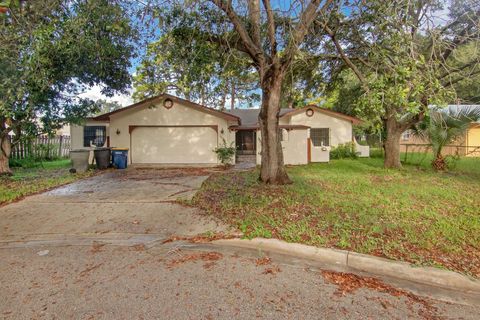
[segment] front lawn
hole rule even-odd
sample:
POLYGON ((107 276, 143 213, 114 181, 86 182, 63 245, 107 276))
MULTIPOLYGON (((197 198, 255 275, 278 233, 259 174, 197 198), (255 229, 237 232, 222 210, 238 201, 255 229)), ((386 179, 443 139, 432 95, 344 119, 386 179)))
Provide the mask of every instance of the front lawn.
POLYGON ((73 174, 69 173, 70 164, 70 160, 66 159, 51 161, 40 163, 33 167, 21 168, 23 167, 13 168, 13 176, 0 177, 0 205, 8 203, 22 198, 25 196, 49 189, 61 185, 75 181, 75 180, 89 176, 93 174, 93 172, 89 172, 80 174, 73 174))
POLYGON ((462 272, 480 278, 480 159, 462 159, 459 168, 472 168, 472 173, 461 170, 445 173, 436 173, 424 167, 408 166, 401 170, 384 170, 381 158, 353 160, 336 160, 326 164, 313 164, 288 168, 288 172, 295 184, 284 186, 267 186, 257 182, 258 172, 234 172, 214 175, 205 182, 201 190, 193 200, 193 204, 240 229, 248 237, 271 237, 318 246, 345 249, 414 263, 420 265, 432 265, 462 272))

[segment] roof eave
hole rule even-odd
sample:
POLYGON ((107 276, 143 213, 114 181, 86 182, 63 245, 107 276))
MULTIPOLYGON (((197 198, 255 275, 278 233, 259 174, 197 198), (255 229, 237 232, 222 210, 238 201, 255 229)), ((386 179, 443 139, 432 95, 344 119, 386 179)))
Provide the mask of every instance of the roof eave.
POLYGON ((316 105, 307 105, 307 106, 297 109, 292 109, 292 111, 284 113, 284 114, 279 117, 282 117, 297 114, 309 108, 314 108, 323 113, 326 114, 330 115, 330 116, 339 118, 343 120, 348 121, 355 125, 363 123, 361 119, 351 116, 335 111, 323 108, 316 105))
POLYGON ((111 115, 129 110, 157 100, 161 100, 163 98, 169 98, 177 102, 179 102, 204 112, 212 114, 220 117, 226 120, 237 121, 241 125, 241 121, 240 117, 223 112, 203 105, 168 94, 162 94, 157 96, 149 98, 117 110, 112 111, 92 118, 89 120, 100 121, 109 121, 111 115))

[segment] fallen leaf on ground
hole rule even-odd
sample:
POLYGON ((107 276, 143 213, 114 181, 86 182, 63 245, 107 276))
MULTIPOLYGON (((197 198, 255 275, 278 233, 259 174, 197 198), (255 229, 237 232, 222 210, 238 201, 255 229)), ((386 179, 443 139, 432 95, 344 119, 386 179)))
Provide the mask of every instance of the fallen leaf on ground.
POLYGON ((132 247, 134 250, 135 251, 145 251, 146 249, 145 245, 143 244, 135 244, 137 245, 133 245, 132 247))
POLYGON ((255 262, 257 266, 268 265, 271 263, 271 258, 267 257, 261 257, 263 258, 259 258, 255 260, 255 262))
MULTIPOLYGON (((402 296, 406 298, 411 302, 415 302, 423 306, 423 310, 419 310, 419 315, 427 319, 436 319, 437 308, 433 306, 427 301, 411 293, 391 286, 378 279, 370 277, 364 277, 349 273, 329 271, 321 271, 322 276, 329 282, 339 286, 335 294, 342 296, 344 296, 349 293, 352 293, 358 289, 363 288, 368 288, 379 292, 386 293, 392 296, 397 297, 402 296)), ((382 304, 385 309, 387 307, 382 304)))
POLYGON ((92 253, 97 253, 102 251, 101 249, 107 244, 103 243, 94 243, 93 242, 92 247, 90 251, 92 253))
POLYGON ((87 268, 80 272, 79 276, 82 277, 86 275, 92 271, 98 268, 104 264, 102 263, 98 263, 100 264, 94 265, 92 266, 87 268))
POLYGON ((196 253, 185 255, 177 259, 173 259, 168 261, 166 264, 168 268, 172 268, 187 262, 198 261, 198 260, 207 261, 216 261, 222 258, 224 256, 220 253, 216 252, 203 252, 199 253, 196 253))
POLYGON ((262 274, 270 274, 274 275, 282 271, 281 270, 278 266, 271 266, 273 267, 266 268, 262 274))
POLYGON ((236 237, 234 235, 226 234, 220 232, 218 233, 208 234, 204 234, 193 236, 183 236, 173 235, 166 239, 162 241, 162 244, 178 241, 188 241, 192 243, 203 243, 210 242, 215 240, 224 239, 231 239, 236 237))

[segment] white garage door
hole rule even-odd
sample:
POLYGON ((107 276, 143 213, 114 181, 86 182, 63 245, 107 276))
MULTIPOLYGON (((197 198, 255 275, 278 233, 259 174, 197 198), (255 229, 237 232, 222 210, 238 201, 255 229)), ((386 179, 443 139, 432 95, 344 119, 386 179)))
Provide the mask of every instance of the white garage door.
POLYGON ((131 155, 132 163, 145 164, 168 163, 200 163, 217 163, 216 154, 212 151, 217 145, 217 132, 210 127, 137 127, 132 131, 131 142, 131 155))

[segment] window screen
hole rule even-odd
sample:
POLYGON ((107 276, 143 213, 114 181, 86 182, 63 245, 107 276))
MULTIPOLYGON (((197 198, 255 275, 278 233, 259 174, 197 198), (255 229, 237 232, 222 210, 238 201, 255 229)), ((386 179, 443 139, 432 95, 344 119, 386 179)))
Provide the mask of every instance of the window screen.
POLYGON ((106 127, 104 126, 85 126, 84 129, 84 147, 89 147, 92 145, 98 146, 102 146, 105 144, 106 134, 106 127))
POLYGON ((329 146, 330 144, 330 132, 329 128, 311 128, 310 131, 310 137, 314 146, 329 146))

